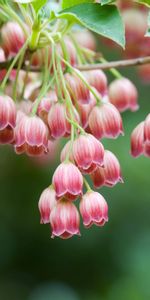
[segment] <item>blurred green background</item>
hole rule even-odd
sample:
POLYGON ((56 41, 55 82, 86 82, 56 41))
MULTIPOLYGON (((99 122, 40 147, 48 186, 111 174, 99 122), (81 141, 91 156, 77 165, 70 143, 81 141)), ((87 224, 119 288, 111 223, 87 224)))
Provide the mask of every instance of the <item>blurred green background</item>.
POLYGON ((142 84, 138 78, 134 68, 127 68, 121 72, 133 80, 138 88, 139 94, 140 110, 135 113, 127 112, 123 114, 125 136, 114 140, 104 140, 105 147, 113 151, 119 158, 125 183, 112 188, 102 188, 100 191, 109 203, 109 222, 102 228, 95 227, 88 229, 81 228, 81 237, 75 237, 69 240, 50 239, 50 229, 48 225, 39 225, 39 214, 37 206, 39 197, 43 189, 49 185, 53 173, 59 161, 59 155, 54 163, 48 163, 43 166, 24 156, 16 156, 10 147, 0 147, 0 266, 0 300, 145 300, 150 299, 150 175, 150 159, 143 157, 133 159, 130 155, 130 133, 137 124, 145 118, 150 108, 150 86, 142 84))

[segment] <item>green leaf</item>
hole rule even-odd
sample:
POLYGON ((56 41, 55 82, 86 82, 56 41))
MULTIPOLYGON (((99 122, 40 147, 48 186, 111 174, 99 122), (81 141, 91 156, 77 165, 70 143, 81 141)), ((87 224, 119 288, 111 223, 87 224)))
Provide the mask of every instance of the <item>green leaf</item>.
POLYGON ((62 0, 62 8, 65 9, 79 4, 86 3, 91 3, 95 1, 93 0, 69 0, 71 1, 66 0, 62 0))
POLYGON ((47 0, 37 0, 32 3, 32 4, 36 12, 37 12, 46 4, 47 0))
POLYGON ((92 4, 88 3, 84 4, 82 4, 71 7, 62 11, 58 14, 56 15, 55 13, 55 17, 60 18, 68 19, 69 22, 75 22, 80 24, 92 31, 97 33, 114 41, 124 48, 125 46, 125 34, 124 25, 122 21, 121 17, 116 6, 112 5, 107 5, 101 6, 100 4, 96 3, 92 4))
POLYGON ((149 7, 150 7, 150 0, 136 0, 134 1, 140 4, 143 4, 149 7))

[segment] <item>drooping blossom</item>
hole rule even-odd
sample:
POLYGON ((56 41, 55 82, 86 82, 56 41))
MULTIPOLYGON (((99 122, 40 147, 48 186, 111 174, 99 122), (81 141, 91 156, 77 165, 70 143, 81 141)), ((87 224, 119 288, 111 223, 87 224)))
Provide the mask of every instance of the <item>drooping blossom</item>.
POLYGON ((75 75, 74 75, 67 73, 65 75, 66 84, 71 97, 73 102, 75 103, 78 102, 82 104, 86 104, 90 103, 90 92, 89 90, 80 78, 75 75))
POLYGON ((89 227, 93 225, 94 224, 98 226, 103 226, 108 220, 108 206, 106 201, 102 195, 96 192, 92 191, 88 191, 82 198, 80 204, 80 212, 83 219, 83 223, 85 227, 89 227))
POLYGON ((48 187, 43 191, 41 195, 38 203, 38 207, 40 212, 41 219, 40 222, 41 224, 45 224, 50 223, 50 214, 53 208, 56 204, 57 203, 55 190, 51 187, 48 187))
POLYGON ((89 116, 89 127, 91 131, 91 132, 97 139, 105 137, 108 138, 116 138, 121 134, 123 134, 123 130, 122 121, 120 114, 116 107, 110 103, 103 103, 99 106, 95 106, 92 110, 89 116))
POLYGON ((98 167, 91 175, 91 177, 95 187, 98 188, 104 185, 107 186, 113 186, 117 184, 119 182, 123 182, 121 173, 121 169, 120 164, 117 158, 111 151, 105 150, 104 157, 104 167, 98 167))
POLYGON ((107 92, 107 78, 105 74, 102 70, 92 70, 84 72, 84 75, 90 85, 94 87, 101 95, 102 96, 104 96, 107 92))
POLYGON ((52 229, 52 238, 57 237, 59 237, 63 239, 67 239, 73 236, 74 235, 80 235, 79 227, 80 223, 80 219, 78 211, 75 205, 71 202, 67 200, 63 199, 61 200, 59 200, 52 210, 50 216, 50 222, 52 229))
POLYGON ((134 128, 134 129, 131 135, 131 153, 133 157, 137 157, 141 155, 142 153, 143 155, 144 149, 144 121, 140 123, 134 128))
POLYGON ((83 182, 83 178, 81 173, 79 170, 73 163, 69 162, 64 162, 60 164, 55 171, 53 177, 52 182, 55 189, 57 198, 65 197, 66 198, 71 200, 75 200, 78 196, 82 195, 83 182))
POLYGON ((27 154, 30 156, 42 155, 42 154, 47 152, 48 146, 48 131, 46 126, 42 120, 39 117, 35 116, 30 116, 24 115, 20 121, 17 125, 15 129, 15 150, 17 154, 21 154, 25 152, 27 154))
POLYGON ((6 55, 11 57, 12 56, 16 55, 25 42, 25 38, 26 40, 24 33, 22 29, 19 25, 19 24, 15 22, 10 21, 3 25, 3 26, 1 30, 2 42, 3 47, 6 54, 6 55))
POLYGON ((14 141, 14 130, 16 122, 16 108, 13 100, 8 96, 0 95, 0 144, 4 144, 11 143, 14 141))
POLYGON ((120 78, 122 79, 118 79, 112 82, 109 87, 109 98, 111 103, 115 106, 116 106, 119 111, 122 112, 128 109, 129 109, 132 111, 136 111, 138 108, 139 107, 137 101, 138 94, 136 88, 130 80, 126 78, 120 78))
POLYGON ((80 136, 76 138, 73 144, 72 151, 74 160, 77 165, 81 171, 81 172, 86 173, 90 173, 94 171, 98 166, 102 166, 104 161, 104 148, 103 146, 93 135, 89 134, 80 134, 80 136))

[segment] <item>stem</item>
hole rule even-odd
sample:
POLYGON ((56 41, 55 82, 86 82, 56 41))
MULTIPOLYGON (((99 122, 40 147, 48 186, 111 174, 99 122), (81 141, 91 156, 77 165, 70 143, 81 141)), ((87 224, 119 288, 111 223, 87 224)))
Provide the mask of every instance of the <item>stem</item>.
POLYGON ((20 10, 23 16, 25 21, 31 30, 32 26, 32 20, 30 16, 26 11, 24 7, 19 3, 17 3, 20 10))
POLYGON ((73 72, 77 75, 89 90, 93 95, 95 98, 98 104, 101 102, 100 94, 99 96, 97 93, 93 87, 91 86, 90 85, 86 80, 80 71, 75 68, 73 68, 70 64, 70 63, 63 59, 62 59, 64 62, 72 71, 73 72))
POLYGON ((36 113, 39 105, 42 99, 47 92, 48 90, 51 86, 54 80, 54 77, 53 77, 50 82, 44 90, 41 90, 41 92, 36 100, 32 110, 31 114, 33 117, 36 113))
POLYGON ((19 73, 21 66, 23 62, 25 52, 25 48, 24 50, 21 54, 19 60, 17 71, 15 80, 13 88, 13 100, 16 101, 17 91, 17 86, 19 73))
POLYGON ((69 119, 66 113, 66 118, 74 127, 79 129, 83 134, 85 133, 84 129, 77 123, 74 117, 73 105, 71 100, 70 95, 66 87, 66 85, 63 74, 60 61, 60 57, 58 55, 57 57, 58 67, 60 75, 61 80, 62 82, 62 86, 64 91, 65 101, 66 99, 66 104, 68 108, 70 114, 70 118, 69 119))
POLYGON ((65 43, 63 39, 60 39, 60 42, 64 57, 65 60, 70 61, 70 56, 67 50, 66 44, 65 43))
POLYGON ((29 3, 28 5, 30 9, 31 13, 32 16, 35 21, 36 15, 35 11, 32 4, 32 3, 29 3))
POLYGON ((84 183, 86 187, 88 192, 91 192, 92 190, 86 179, 84 177, 84 183))
MULTIPOLYGON (((38 107, 39 103, 40 105, 41 100, 47 91, 47 87, 48 77, 49 74, 48 73, 49 68, 48 63, 49 61, 48 48, 46 48, 45 63, 45 69, 43 81, 43 85, 39 95, 32 109, 31 115, 34 116, 36 114, 38 107)), ((54 78, 51 78, 53 79, 49 82, 52 83, 54 78)))
POLYGON ((24 96, 25 90, 28 78, 30 67, 32 59, 32 55, 31 54, 30 59, 28 63, 26 74, 24 80, 23 88, 22 89, 21 97, 23 100, 24 96))
POLYGON ((40 33, 39 29, 37 28, 38 29, 33 29, 31 36, 31 38, 29 44, 29 48, 31 51, 36 50, 38 44, 40 33))
POLYGON ((60 82, 58 78, 56 63, 56 59, 57 59, 56 55, 56 51, 55 46, 56 45, 52 44, 52 55, 53 69, 56 82, 57 89, 58 93, 58 98, 61 99, 63 98, 63 94, 60 86, 60 82))
POLYGON ((14 20, 19 24, 23 31, 26 37, 27 35, 28 37, 28 32, 23 21, 21 19, 9 5, 7 3, 7 7, 6 5, 0 5, 1 8, 14 20))
POLYGON ((25 43, 18 53, 17 54, 13 60, 10 66, 9 67, 9 68, 5 76, 4 80, 3 80, 1 85, 1 89, 4 90, 6 84, 11 72, 17 61, 22 54, 26 50, 28 43, 29 39, 27 39, 25 43))
POLYGON ((78 56, 79 63, 84 63, 82 64, 86 63, 86 61, 82 53, 81 49, 76 40, 74 36, 72 36, 74 35, 70 33, 70 35, 69 35, 72 41, 77 52, 78 56))

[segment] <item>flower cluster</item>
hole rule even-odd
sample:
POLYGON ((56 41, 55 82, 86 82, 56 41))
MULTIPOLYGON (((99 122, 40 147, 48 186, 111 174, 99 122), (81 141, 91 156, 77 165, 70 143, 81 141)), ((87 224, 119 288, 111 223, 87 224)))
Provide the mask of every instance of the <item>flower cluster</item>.
MULTIPOLYGON (((32 43, 27 44, 29 34, 31 43, 30 29, 25 25, 23 30, 16 22, 9 22, 2 27, 2 42, 0 52, 0 61, 5 61, 6 58, 12 58, 20 53, 20 66, 22 66, 24 57, 25 72, 19 69, 13 70, 14 64, 5 75, 6 69, 0 75, 2 90, 0 96, 0 144, 11 144, 17 154, 24 153, 31 157, 49 156, 53 145, 62 138, 68 139, 61 152, 60 159, 61 163, 55 170, 51 184, 42 193, 38 203, 41 219, 41 223, 45 224, 49 223, 52 231, 52 237, 58 236, 64 239, 80 234, 80 214, 85 228, 93 225, 102 226, 108 221, 108 204, 102 195, 91 188, 85 176, 89 176, 91 183, 95 189, 103 186, 112 187, 119 182, 123 182, 120 164, 117 158, 111 151, 104 149, 101 139, 106 138, 114 139, 124 134, 121 113, 126 110, 136 111, 138 107, 137 99, 138 95, 136 87, 129 79, 120 76, 109 85, 105 73, 101 70, 78 71, 77 66, 81 61, 88 63, 95 60, 95 41, 89 32, 73 33, 73 37, 68 36, 58 39, 57 48, 55 41, 48 31, 46 37, 44 30, 40 45, 35 51, 29 51, 29 58, 23 51, 25 46, 31 50, 32 43), (40 47, 48 36, 48 46, 40 47), (30 73, 30 68, 34 70, 38 69, 38 74, 30 73), (80 202, 78 210, 76 203, 78 198, 80 202), (43 78, 39 71, 43 68, 43 78)), ((132 134, 132 154, 136 156, 142 153, 150 154, 150 120, 149 115, 143 124, 132 134)))

